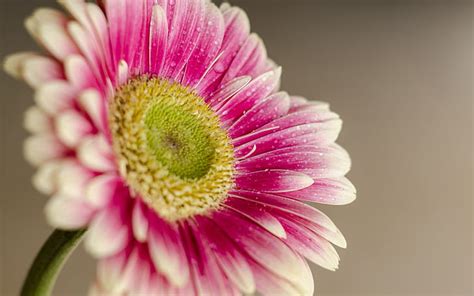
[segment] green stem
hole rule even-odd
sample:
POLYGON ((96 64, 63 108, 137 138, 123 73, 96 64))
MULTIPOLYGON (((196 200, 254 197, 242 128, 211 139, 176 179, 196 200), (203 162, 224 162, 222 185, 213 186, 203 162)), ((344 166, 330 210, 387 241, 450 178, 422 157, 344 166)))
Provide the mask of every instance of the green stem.
POLYGON ((59 273, 68 257, 79 243, 86 230, 70 231, 54 230, 37 255, 33 263, 23 284, 21 292, 21 296, 45 296, 50 295, 55 282, 59 273))

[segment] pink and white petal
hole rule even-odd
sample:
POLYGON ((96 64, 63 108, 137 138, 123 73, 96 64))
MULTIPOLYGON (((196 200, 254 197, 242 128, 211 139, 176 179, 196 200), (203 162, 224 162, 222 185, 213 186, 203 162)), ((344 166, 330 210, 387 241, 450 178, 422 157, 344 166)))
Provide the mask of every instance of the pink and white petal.
POLYGON ((24 143, 24 153, 26 160, 36 167, 50 160, 63 157, 67 152, 67 148, 52 134, 39 134, 28 137, 24 143))
POLYGON ((111 51, 111 45, 109 37, 109 31, 108 22, 104 14, 104 12, 100 7, 93 3, 86 3, 86 11, 93 27, 93 32, 95 33, 100 50, 102 54, 102 61, 105 65, 108 76, 110 80, 115 77, 116 65, 113 61, 113 57, 111 51))
POLYGON ((233 7, 223 13, 225 27, 225 31, 220 53, 218 54, 219 58, 215 64, 213 64, 209 72, 200 84, 197 91, 206 97, 206 94, 213 92, 220 83, 228 68, 234 59, 242 45, 248 37, 250 32, 250 24, 247 16, 244 11, 237 7, 233 7))
POLYGON ((127 259, 120 279, 117 284, 124 287, 128 295, 144 295, 143 292, 147 285, 151 275, 151 269, 148 260, 144 258, 145 256, 145 252, 144 247, 137 244, 135 245, 127 259))
POLYGON ((58 137, 66 146, 71 147, 76 147, 80 143, 83 138, 87 136, 95 130, 87 118, 85 118, 82 114, 78 112, 73 109, 69 109, 62 113, 59 113, 55 119, 55 126, 57 133, 58 137))
POLYGON ((278 118, 287 114, 289 109, 289 97, 287 93, 283 92, 279 92, 268 97, 263 101, 255 105, 251 108, 241 117, 233 123, 229 130, 229 134, 232 138, 236 138, 257 129, 266 124, 277 119, 278 118))
POLYGON ((245 87, 252 79, 248 76, 242 76, 228 82, 228 83, 221 85, 221 88, 214 94, 210 96, 206 101, 207 104, 212 107, 213 110, 217 110, 221 107, 231 98, 237 93, 245 87))
POLYGON ((107 112, 105 102, 105 100, 99 92, 95 89, 88 89, 80 93, 78 100, 80 106, 88 115, 94 124, 97 129, 103 132, 107 130, 107 112))
POLYGON ((94 212, 92 208, 84 201, 60 195, 56 195, 49 200, 45 208, 46 217, 50 225, 58 228, 70 230, 82 228, 88 224, 93 216, 94 212))
POLYGON ((92 71, 91 67, 83 56, 77 55, 73 55, 68 57, 67 57, 64 63, 65 69, 65 73, 68 80, 76 89, 98 88, 97 79, 92 71))
POLYGON ((148 241, 151 257, 157 269, 172 283, 177 286, 183 287, 188 282, 190 275, 189 267, 187 261, 186 256, 178 229, 176 224, 170 224, 155 215, 150 215, 149 226, 148 241))
POLYGON ((23 68, 24 62, 30 58, 37 56, 37 54, 33 52, 20 52, 14 54, 8 55, 5 59, 3 63, 3 68, 6 73, 15 78, 20 79, 23 77, 23 68))
POLYGON ((243 44, 239 50, 239 51, 228 68, 228 69, 222 81, 225 83, 230 80, 240 76, 247 75, 252 77, 256 77, 264 72, 267 58, 267 55, 265 47, 260 37, 254 33, 252 33, 243 44))
POLYGON ((354 201, 356 197, 356 190, 353 184, 345 177, 340 178, 316 179, 314 184, 304 189, 289 193, 285 193, 284 195, 295 199, 332 205, 345 205, 354 201))
POLYGON ((118 284, 121 280, 126 263, 130 255, 130 249, 126 249, 116 254, 99 260, 97 267, 97 275, 100 285, 108 294, 105 295, 118 295, 123 292, 124 288, 123 285, 118 284))
POLYGON ((42 85, 37 91, 35 95, 35 100, 38 105, 45 111, 50 114, 54 115, 64 110, 72 107, 72 104, 77 92, 76 91, 73 86, 66 81, 62 80, 58 80, 56 81, 52 81, 42 85))
POLYGON ((214 64, 219 57, 218 53, 221 47, 224 35, 225 28, 223 16, 218 8, 212 2, 205 2, 206 10, 203 28, 196 45, 186 65, 185 72, 182 82, 183 85, 194 87, 202 81, 209 71, 211 66, 214 64))
POLYGON ((46 195, 51 195, 57 191, 57 175, 59 170, 61 166, 62 160, 53 160, 45 163, 40 166, 37 171, 32 178, 32 182, 35 188, 42 193, 46 195))
POLYGON ((68 19, 64 14, 64 13, 58 10, 49 8, 40 8, 35 10, 33 14, 25 20, 25 26, 27 30, 30 34, 34 38, 41 43, 39 33, 39 29, 40 25, 49 23, 50 24, 60 26, 66 26, 68 19))
POLYGON ((339 263, 339 257, 333 246, 325 239, 305 227, 285 218, 280 218, 288 234, 286 241, 288 244, 304 257, 318 265, 329 270, 336 270, 339 263))
POLYGON ((148 209, 144 203, 140 199, 136 199, 133 206, 132 215, 132 226, 134 237, 140 242, 145 242, 147 239, 149 225, 148 220, 148 209))
POLYGON ((298 260, 300 261, 301 271, 300 277, 294 281, 290 281, 283 279, 270 270, 264 268, 256 263, 252 263, 252 271, 256 274, 258 291, 265 295, 305 295, 310 296, 314 294, 314 280, 310 269, 306 261, 298 255, 298 260))
POLYGON ((233 143, 236 149, 235 153, 238 159, 247 154, 256 147, 256 151, 252 154, 255 155, 277 149, 300 145, 314 145, 323 146, 333 143, 337 137, 342 127, 342 121, 338 120, 331 120, 326 122, 304 124, 284 129, 285 130, 275 130, 276 127, 264 129, 262 128, 263 133, 255 132, 240 138, 234 139, 233 143))
POLYGON ((230 202, 244 203, 245 207, 248 209, 252 209, 265 211, 277 220, 285 219, 289 219, 311 230, 320 236, 340 247, 346 248, 347 244, 345 238, 339 230, 324 226, 318 220, 312 221, 305 217, 300 216, 291 211, 285 211, 273 203, 272 199, 268 200, 266 196, 262 196, 262 194, 256 194, 251 200, 251 197, 247 196, 246 197, 239 193, 229 193, 232 198, 230 202))
POLYGON ((108 207, 97 213, 93 220, 91 221, 89 229, 85 239, 85 248, 94 256, 98 258, 103 258, 111 256, 123 250, 127 245, 130 239, 129 224, 129 214, 126 209, 127 209, 128 202, 121 205, 113 205, 108 207))
POLYGON ((213 257, 209 257, 199 237, 197 237, 195 231, 191 225, 192 221, 186 221, 181 223, 180 224, 180 232, 183 242, 191 271, 192 279, 195 286, 196 295, 229 295, 225 288, 225 281, 221 271, 215 262, 213 257))
POLYGON ((330 107, 329 103, 320 101, 313 100, 311 101, 307 101, 307 103, 299 106, 294 107, 291 112, 309 112, 307 111, 316 112, 326 112, 330 111, 330 107))
POLYGON ((269 123, 261 128, 263 129, 270 127, 279 127, 280 130, 297 126, 313 123, 318 123, 330 121, 339 119, 339 116, 335 113, 326 110, 318 111, 298 111, 287 115, 269 123))
POLYGON ((308 221, 316 223, 320 226, 335 232, 339 231, 335 224, 331 221, 329 217, 317 209, 311 206, 299 201, 272 194, 240 190, 234 190, 228 195, 238 198, 242 198, 259 203, 264 204, 276 210, 292 215, 296 217, 300 217, 308 221))
POLYGON ((25 60, 23 64, 22 71, 22 77, 30 86, 34 88, 38 88, 42 85, 50 81, 63 79, 64 75, 62 67, 58 62, 50 58, 42 56, 34 56, 25 60))
POLYGON ((236 168, 240 171, 250 172, 266 169, 274 169, 291 170, 307 174, 313 179, 339 177, 343 176, 350 170, 351 162, 348 154, 343 148, 333 143, 332 145, 324 147, 314 147, 313 151, 281 153, 283 149, 276 150, 243 160, 236 164, 236 168))
MULTIPOLYGON (((96 78, 100 85, 104 85, 107 77, 107 71, 105 68, 105 62, 102 57, 101 47, 94 38, 94 34, 89 32, 76 21, 72 21, 68 23, 67 29, 69 33, 85 59, 88 65, 88 69, 92 72, 94 77, 96 78)), ((90 77, 86 77, 87 80, 92 80, 90 77)))
POLYGON ((125 190, 125 187, 120 177, 114 174, 103 174, 93 178, 86 186, 85 197, 89 204, 93 207, 99 209, 103 208, 109 205, 109 204, 117 194, 124 194, 125 190))
POLYGON ((64 24, 60 24, 49 22, 45 23, 38 23, 38 38, 45 47, 53 56, 62 61, 64 61, 66 57, 79 53, 79 50, 75 43, 69 34, 64 24))
POLYGON ((286 236, 285 230, 278 220, 271 213, 267 211, 265 205, 249 202, 245 200, 241 199, 234 199, 230 198, 226 200, 225 206, 248 218, 265 229, 269 232, 276 236, 280 238, 285 238, 286 236))
MULTIPOLYGON (((225 210, 221 210, 213 213, 213 218, 218 225, 223 230, 238 243, 239 247, 246 252, 246 255, 250 257, 264 267, 275 272, 278 276, 293 282, 298 282, 302 274, 301 264, 297 254, 281 240, 254 223, 239 214, 225 210)), ((257 286, 259 285, 257 278, 257 286)))
POLYGON ((229 126, 247 111, 257 104, 262 101, 270 94, 274 91, 281 75, 281 68, 279 68, 274 71, 266 72, 253 80, 238 93, 227 101, 229 102, 216 111, 224 125, 229 126))
POLYGON ((110 145, 104 137, 100 135, 93 135, 83 139, 80 144, 77 150, 77 154, 78 158, 83 165, 90 169, 94 171, 101 172, 109 172, 116 171, 117 169, 114 159, 113 153, 111 149, 110 145))
POLYGON ((46 133, 51 132, 53 127, 52 120, 46 113, 35 105, 31 107, 25 112, 24 121, 24 126, 26 130, 34 134, 46 133))
POLYGON ((268 269, 255 262, 251 262, 252 271, 255 275, 257 286, 257 290, 264 295, 302 295, 298 289, 288 281, 278 276, 268 269))
POLYGON ((172 3, 168 3, 167 11, 168 15, 172 14, 172 19, 168 18, 171 23, 168 25, 169 29, 168 47, 167 50, 168 54, 166 59, 165 66, 162 72, 162 76, 176 81, 182 72, 190 57, 194 49, 193 43, 198 39, 204 27, 204 23, 203 22, 206 10, 205 1, 195 0, 191 0, 189 1, 176 1, 172 3))
POLYGON ((213 222, 206 217, 201 216, 196 218, 202 238, 206 240, 211 251, 215 254, 215 258, 225 274, 243 293, 250 294, 255 293, 255 283, 252 272, 248 264, 248 260, 237 247, 231 239, 213 222))
POLYGON ((154 5, 152 15, 150 26, 150 32, 149 59, 149 63, 148 68, 151 74, 158 74, 160 73, 165 61, 168 38, 168 24, 165 12, 162 7, 158 5, 154 5))
POLYGON ((248 173, 244 173, 237 176, 235 182, 237 188, 242 189, 266 192, 287 192, 299 190, 311 186, 314 182, 312 178, 305 174, 286 170, 264 170, 248 173))
POLYGON ((61 162, 60 168, 58 168, 57 177, 57 189, 59 194, 79 199, 84 200, 85 190, 87 183, 95 176, 91 171, 80 164, 75 160, 69 159, 61 162))

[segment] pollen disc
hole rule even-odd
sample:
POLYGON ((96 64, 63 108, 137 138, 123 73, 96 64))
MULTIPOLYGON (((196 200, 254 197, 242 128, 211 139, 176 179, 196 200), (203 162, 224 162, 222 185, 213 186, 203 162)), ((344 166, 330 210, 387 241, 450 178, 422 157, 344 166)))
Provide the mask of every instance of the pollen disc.
POLYGON ((204 214, 210 210, 218 208, 233 185, 234 165, 233 147, 226 131, 222 128, 218 117, 200 97, 182 85, 158 78, 144 76, 133 79, 118 89, 109 107, 109 121, 112 134, 113 146, 121 173, 131 190, 148 204, 163 218, 173 221, 199 214, 204 214))

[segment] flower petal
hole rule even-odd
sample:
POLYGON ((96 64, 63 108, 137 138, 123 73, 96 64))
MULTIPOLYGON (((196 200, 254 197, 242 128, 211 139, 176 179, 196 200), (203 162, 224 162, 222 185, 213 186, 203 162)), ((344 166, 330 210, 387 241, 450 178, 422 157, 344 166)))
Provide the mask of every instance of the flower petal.
POLYGON ((77 229, 87 226, 93 215, 93 210, 86 202, 73 198, 65 197, 60 195, 56 195, 50 199, 46 206, 45 211, 46 217, 50 225, 63 229, 77 229))
POLYGON ((108 172, 117 170, 115 164, 113 160, 113 156, 110 145, 104 137, 99 135, 90 136, 82 140, 79 146, 77 151, 79 159, 83 165, 95 171, 100 172, 108 172))
POLYGON ((51 132, 53 127, 51 118, 42 110, 36 106, 32 106, 25 112, 24 121, 24 126, 26 130, 32 133, 37 134, 51 132))
POLYGON ((66 146, 70 147, 74 147, 78 145, 84 137, 93 132, 93 127, 87 118, 78 112, 72 109, 71 109, 59 114, 55 119, 55 125, 58 137, 66 146))
POLYGON ((24 154, 27 161, 33 165, 37 166, 50 160, 64 156, 67 152, 66 148, 54 135, 50 134, 39 134, 30 137, 25 141, 24 146, 24 154))
POLYGON ((237 176, 235 182, 238 188, 266 192, 286 192, 299 190, 307 187, 314 183, 313 182, 312 178, 305 174, 292 171, 282 170, 262 170, 264 171, 259 171, 247 173, 237 176))
POLYGON ((125 248, 129 240, 128 217, 126 210, 127 203, 124 205, 115 205, 107 207, 96 215, 91 223, 84 242, 85 244, 85 248, 94 256, 98 258, 104 258, 116 254, 125 248))
POLYGON ((324 204, 337 205, 345 205, 354 201, 356 197, 356 189, 347 178, 342 177, 340 178, 316 179, 314 184, 304 189, 298 191, 285 193, 284 195, 296 199, 324 204))
POLYGON ((182 287, 186 284, 189 279, 189 269, 186 257, 178 230, 174 224, 170 224, 155 216, 151 216, 148 238, 151 257, 157 269, 166 276, 169 281, 175 285, 182 287))

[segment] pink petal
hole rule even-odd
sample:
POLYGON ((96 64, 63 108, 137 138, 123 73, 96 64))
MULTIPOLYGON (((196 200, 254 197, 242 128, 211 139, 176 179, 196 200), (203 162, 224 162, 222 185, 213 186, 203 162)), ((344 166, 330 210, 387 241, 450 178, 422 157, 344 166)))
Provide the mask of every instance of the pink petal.
POLYGON ((113 158, 113 154, 111 148, 109 144, 103 136, 96 135, 94 136, 90 136, 82 140, 79 146, 77 151, 78 157, 82 164, 92 170, 99 172, 106 172, 115 171, 117 168, 113 158))
POLYGON ((193 281, 195 283, 196 295, 232 295, 234 290, 231 282, 228 281, 217 264, 216 259, 214 255, 201 239, 196 225, 195 226, 192 220, 188 221, 191 226, 186 223, 182 223, 180 229, 189 263, 192 269, 193 281))
POLYGON ((266 130, 262 128, 264 134, 255 132, 245 137, 240 138, 233 141, 234 146, 236 146, 236 156, 239 158, 246 155, 256 147, 256 151, 254 151, 253 155, 260 154, 272 150, 299 145, 306 145, 310 144, 322 146, 333 143, 340 131, 342 122, 339 120, 333 120, 325 122, 304 124, 276 131, 270 128, 266 130))
POLYGON ((206 9, 203 27, 201 29, 202 31, 193 52, 190 57, 185 69, 185 74, 181 84, 193 87, 200 83, 202 79, 206 76, 210 69, 209 68, 215 63, 218 58, 218 53, 221 47, 224 35, 224 20, 220 11, 212 2, 206 2, 206 9))
POLYGON ((47 133, 52 131, 53 126, 51 118, 42 110, 36 106, 32 106, 25 112, 24 121, 24 126, 26 130, 32 133, 36 134, 47 133))
POLYGON ((229 134, 232 138, 236 138, 247 133, 259 128, 264 125, 286 114, 289 109, 289 97, 287 93, 281 92, 272 95, 268 97, 263 101, 255 105, 236 121, 232 125, 229 130, 229 134))
POLYGON ((116 205, 110 206, 99 212, 92 221, 85 239, 85 247, 92 255, 98 258, 103 258, 116 254, 125 248, 129 240, 129 215, 126 210, 127 206, 127 203, 120 205, 116 205))
POLYGON ((223 106, 217 112, 223 122, 223 124, 229 126, 242 115, 246 111, 250 109, 255 105, 264 100, 269 94, 273 92, 281 76, 281 67, 276 70, 265 73, 251 81, 247 86, 234 96, 223 106))
POLYGON ((200 233, 206 241, 211 251, 215 254, 215 258, 225 274, 243 293, 250 294, 254 293, 255 289, 255 282, 252 273, 248 264, 247 259, 222 230, 210 220, 206 217, 196 217, 200 233))
POLYGON ((300 217, 309 221, 316 223, 322 227, 337 232, 339 231, 335 224, 325 214, 313 207, 299 201, 286 198, 277 195, 241 190, 234 190, 228 194, 238 198, 243 198, 252 201, 268 205, 274 209, 290 214, 297 217, 300 217))
POLYGON ((101 259, 98 263, 97 272, 98 279, 101 287, 106 291, 115 295, 123 291, 124 287, 118 284, 122 277, 126 262, 129 257, 130 250, 126 249, 112 256, 101 259))
POLYGON ((221 89, 207 99, 206 103, 210 106, 215 110, 219 110, 219 108, 223 106, 228 100, 245 87, 251 80, 251 78, 247 76, 243 76, 230 81, 228 83, 221 85, 221 89))
POLYGON ((66 146, 71 147, 75 147, 80 143, 82 139, 94 131, 93 127, 87 118, 78 112, 72 109, 71 109, 59 114, 55 119, 55 125, 58 137, 66 146))
POLYGON ((148 228, 149 228, 148 217, 148 210, 146 206, 139 200, 141 199, 136 199, 133 207, 132 216, 132 225, 133 233, 136 239, 140 242, 145 242, 147 238, 148 228))
POLYGON ((234 7, 223 13, 225 27, 225 31, 219 56, 220 56, 216 63, 211 68, 209 72, 200 84, 197 91, 205 96, 214 90, 217 84, 221 81, 227 70, 237 54, 240 48, 247 38, 250 32, 250 26, 248 18, 244 11, 238 8, 234 7))
POLYGON ((57 175, 57 189, 60 194, 65 196, 78 198, 79 199, 84 199, 85 189, 86 185, 89 181, 94 175, 91 171, 84 167, 75 160, 69 159, 61 162, 61 166, 58 170, 57 175))
POLYGON ((151 257, 157 269, 166 276, 169 281, 178 286, 184 286, 189 279, 189 268, 179 233, 175 224, 170 224, 157 217, 152 217, 149 227, 148 240, 151 257))
POLYGON ((312 151, 283 153, 281 149, 275 150, 243 160, 236 164, 236 168, 240 171, 256 171, 266 169, 274 169, 291 170, 307 174, 313 179, 322 178, 327 178, 344 176, 349 170, 351 164, 349 156, 346 151, 336 144, 326 147, 314 147, 312 151))
POLYGON ((84 227, 88 224, 92 217, 93 213, 93 209, 87 205, 87 203, 79 199, 66 197, 57 195, 50 199, 45 208, 46 217, 50 225, 63 229, 76 229, 84 227))
POLYGON ((38 88, 42 85, 50 81, 55 80, 60 80, 64 78, 63 70, 60 64, 56 61, 50 58, 41 56, 35 56, 25 60, 22 66, 22 76, 29 85, 34 88, 38 88))
POLYGON ((72 103, 74 98, 75 98, 76 92, 72 85, 65 81, 61 80, 52 81, 42 85, 37 91, 35 95, 35 99, 38 105, 44 110, 49 113, 53 115, 72 107, 72 103))
POLYGON ((35 174, 32 179, 32 183, 37 190, 46 195, 50 195, 56 192, 57 188, 57 175, 61 166, 62 160, 52 160, 54 161, 49 161, 45 163, 40 166, 35 174))
POLYGON ((177 1, 168 4, 168 14, 172 14, 171 24, 169 24, 169 29, 168 54, 166 59, 164 71, 162 73, 163 76, 176 80, 188 61, 194 49, 193 42, 197 41, 201 32, 204 28, 203 22, 205 14, 205 1, 192 0, 190 1, 177 1))
MULTIPOLYGON (((214 212, 213 217, 220 228, 226 231, 229 236, 233 239, 246 254, 265 268, 271 270, 279 276, 292 282, 299 282, 302 273, 301 264, 297 254, 281 240, 254 223, 234 212, 234 213, 224 210, 214 212)), ((257 278, 257 286, 259 284, 257 278)))
POLYGON ((97 78, 93 72, 90 66, 83 56, 75 55, 67 57, 64 64, 66 76, 69 82, 77 89, 85 89, 93 87, 98 88, 97 78))
POLYGON ((148 66, 151 74, 159 74, 162 68, 165 61, 166 52, 168 39, 168 25, 165 12, 162 7, 158 5, 153 5, 153 12, 150 25, 150 35, 149 58, 150 62, 148 66))
POLYGON ((91 119, 97 129, 104 132, 108 129, 107 116, 107 112, 105 104, 105 100, 97 90, 93 89, 89 89, 82 92, 79 96, 78 102, 80 106, 88 115, 91 119))
POLYGON ((44 23, 40 23, 36 25, 38 26, 38 38, 40 41, 53 56, 62 61, 64 61, 67 57, 71 55, 78 54, 79 50, 67 31, 65 25, 51 22, 44 23))
POLYGON ((348 179, 343 177, 339 178, 317 179, 314 184, 304 189, 298 191, 286 193, 283 195, 293 198, 306 201, 317 202, 322 204, 339 205, 343 205, 348 204, 354 201, 356 197, 356 189, 348 179))
POLYGON ((249 202, 245 200, 241 199, 234 199, 230 198, 226 200, 225 206, 235 211, 251 220, 265 229, 276 236, 281 238, 285 238, 286 234, 284 229, 280 223, 277 218, 267 211, 265 205, 249 202))
POLYGON ((236 77, 246 75, 254 77, 261 74, 264 67, 266 63, 267 57, 266 49, 261 39, 256 34, 252 33, 247 39, 245 43, 242 46, 230 65, 226 74, 223 79, 223 82, 226 82, 236 77))
POLYGON ((298 190, 310 186, 313 182, 312 178, 305 174, 292 171, 280 170, 264 170, 255 172, 247 173, 237 176, 235 182, 238 188, 266 192, 285 192, 298 190))
POLYGON ((293 222, 289 219, 281 218, 281 221, 288 233, 287 243, 299 253, 304 256, 309 260, 319 265, 324 268, 331 270, 337 269, 339 262, 339 257, 333 246, 325 239, 303 226, 293 222))
POLYGON ((98 176, 91 179, 87 185, 85 193, 85 197, 89 204, 95 208, 100 209, 106 207, 113 199, 117 195, 125 195, 127 191, 125 188, 121 178, 119 176, 112 174, 104 174, 98 176))
POLYGON ((33 52, 18 52, 20 53, 16 53, 6 56, 6 57, 4 61, 3 68, 6 73, 15 78, 20 79, 23 77, 23 69, 25 61, 33 57, 37 57, 37 54, 33 52))
POLYGON ((50 160, 62 157, 66 154, 67 150, 64 146, 54 135, 50 134, 39 134, 27 138, 24 144, 24 154, 27 161, 33 165, 37 166, 46 162, 50 160))

